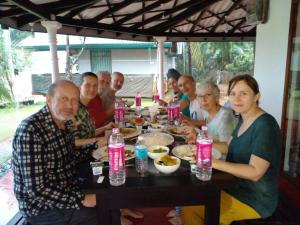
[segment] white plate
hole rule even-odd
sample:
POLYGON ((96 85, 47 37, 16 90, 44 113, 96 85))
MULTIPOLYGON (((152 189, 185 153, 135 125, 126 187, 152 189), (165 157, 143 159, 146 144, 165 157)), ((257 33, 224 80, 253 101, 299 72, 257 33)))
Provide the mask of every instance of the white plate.
MULTIPOLYGON (((104 146, 99 148, 94 151, 93 150, 92 156, 97 160, 101 159, 101 161, 108 162, 108 146, 104 146)), ((125 159, 126 161, 134 158, 135 157, 134 150, 134 146, 132 145, 125 145, 125 152, 126 154, 126 150, 130 150, 132 153, 132 155, 130 156, 125 157, 125 159)))
POLYGON ((145 145, 149 146, 156 145, 161 145, 165 146, 170 145, 174 142, 174 138, 169 134, 160 132, 153 132, 149 133, 146 133, 139 136, 142 136, 144 141, 145 145))
MULTIPOLYGON (((177 146, 172 149, 172 154, 181 159, 190 161, 195 159, 196 151, 196 145, 179 145, 181 146, 177 146)), ((222 155, 220 151, 214 148, 212 150, 212 157, 215 159, 220 159, 222 155)))
POLYGON ((124 139, 129 139, 137 136, 141 134, 141 130, 137 130, 136 128, 131 128, 134 129, 135 129, 135 131, 131 133, 127 134, 123 135, 125 134, 122 134, 124 139))

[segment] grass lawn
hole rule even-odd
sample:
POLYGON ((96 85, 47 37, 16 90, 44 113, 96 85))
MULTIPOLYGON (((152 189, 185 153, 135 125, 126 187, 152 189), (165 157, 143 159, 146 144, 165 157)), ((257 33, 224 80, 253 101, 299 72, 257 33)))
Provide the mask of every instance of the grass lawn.
POLYGON ((1 141, 13 135, 18 125, 22 120, 35 112, 41 108, 46 103, 41 102, 33 105, 24 106, 20 106, 20 108, 19 109, 13 108, 8 108, 0 109, 0 122, 1 126, 0 133, 0 141, 1 141))
MULTIPOLYGON (((35 112, 41 108, 45 103, 42 102, 37 104, 25 106, 20 106, 20 108, 19 109, 13 108, 8 108, 0 109, 0 122, 1 126, 0 133, 0 141, 1 141, 13 135, 18 125, 22 120, 35 112)), ((153 105, 153 103, 151 98, 143 98, 142 101, 142 106, 149 106, 153 105)), ((125 98, 132 101, 134 101, 134 98, 125 98)))

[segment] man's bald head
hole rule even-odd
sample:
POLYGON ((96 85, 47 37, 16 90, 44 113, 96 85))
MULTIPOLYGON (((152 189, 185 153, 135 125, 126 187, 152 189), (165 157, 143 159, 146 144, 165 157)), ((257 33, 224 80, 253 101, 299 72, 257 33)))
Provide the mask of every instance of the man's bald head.
POLYGON ((47 103, 51 113, 55 120, 62 121, 73 119, 77 113, 79 104, 79 97, 80 95, 78 87, 72 82, 67 80, 60 80, 50 85, 46 98, 47 103))
POLYGON ((99 94, 104 90, 109 88, 111 84, 111 76, 109 72, 107 71, 99 71, 97 74, 99 85, 98 86, 98 92, 99 94))
POLYGON ((112 80, 111 87, 115 92, 120 90, 122 88, 124 81, 124 75, 120 72, 114 72, 112 75, 112 80))

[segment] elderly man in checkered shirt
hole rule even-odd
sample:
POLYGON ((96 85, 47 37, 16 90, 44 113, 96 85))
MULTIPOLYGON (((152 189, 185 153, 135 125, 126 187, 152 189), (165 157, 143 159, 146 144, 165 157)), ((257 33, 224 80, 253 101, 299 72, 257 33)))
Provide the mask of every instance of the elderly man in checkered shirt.
POLYGON ((77 112, 79 103, 79 89, 70 81, 58 81, 50 86, 48 92, 46 99, 47 104, 39 111, 21 122, 16 132, 13 142, 13 157, 14 189, 16 197, 19 203, 19 210, 30 224, 46 225, 63 225, 70 224, 83 225, 87 224, 92 225, 97 225, 96 200, 95 195, 85 195, 80 191, 75 172, 75 166, 78 161, 83 159, 90 154, 91 149, 84 148, 79 151, 75 150, 73 137, 69 121, 74 118, 77 112))

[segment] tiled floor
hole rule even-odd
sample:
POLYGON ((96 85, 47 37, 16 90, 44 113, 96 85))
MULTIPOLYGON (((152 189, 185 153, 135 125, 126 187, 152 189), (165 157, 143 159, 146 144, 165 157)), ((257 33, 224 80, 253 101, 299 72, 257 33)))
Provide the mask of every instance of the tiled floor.
POLYGON ((18 209, 17 201, 15 198, 13 191, 13 178, 12 171, 9 171, 6 175, 1 178, 0 179, 0 225, 6 225, 7 222, 17 213, 18 209))
MULTIPOLYGON (((15 215, 18 210, 17 202, 13 193, 13 176, 12 171, 9 171, 4 177, 0 178, 0 225, 4 225, 15 215)), ((166 216, 166 215, 172 208, 156 208, 154 209, 137 209, 141 212, 146 216, 142 219, 135 219, 129 218, 133 223, 133 225, 170 225, 166 216)))

